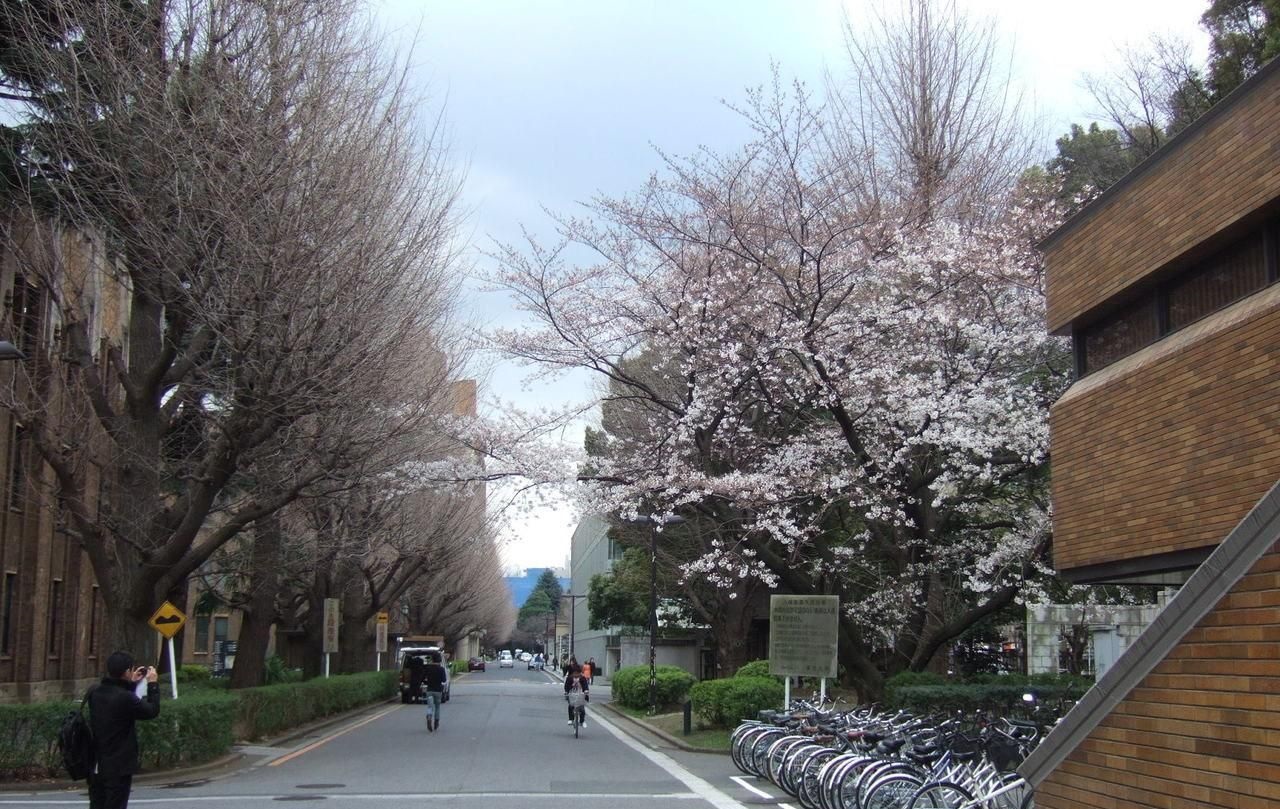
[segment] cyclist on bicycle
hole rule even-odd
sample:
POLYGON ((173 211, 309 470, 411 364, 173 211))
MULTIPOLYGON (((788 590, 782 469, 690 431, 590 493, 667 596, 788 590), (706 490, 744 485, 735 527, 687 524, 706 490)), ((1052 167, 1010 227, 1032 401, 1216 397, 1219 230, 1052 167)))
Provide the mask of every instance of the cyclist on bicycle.
MULTIPOLYGON (((589 680, 583 674, 581 667, 575 663, 570 668, 564 682, 565 699, 569 702, 568 711, 568 724, 572 725, 574 721, 575 706, 570 698, 570 693, 576 690, 582 693, 583 701, 589 701, 589 680)), ((581 704, 576 707, 579 726, 585 727, 585 704, 581 704)))

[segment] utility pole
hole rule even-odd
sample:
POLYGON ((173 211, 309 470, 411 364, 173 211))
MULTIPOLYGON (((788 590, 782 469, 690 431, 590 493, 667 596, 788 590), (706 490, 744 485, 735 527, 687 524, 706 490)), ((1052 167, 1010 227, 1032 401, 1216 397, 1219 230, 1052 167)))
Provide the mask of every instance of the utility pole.
POLYGON ((649 715, 655 715, 657 706, 656 657, 656 640, 658 624, 657 611, 657 543, 658 533, 661 527, 685 522, 685 518, 675 515, 647 516, 630 522, 637 523, 648 523, 650 527, 650 592, 649 615, 649 715))
POLYGON ((570 599, 570 647, 569 651, 570 657, 575 657, 574 644, 576 632, 575 626, 576 612, 576 600, 587 598, 586 594, 577 594, 567 593, 561 595, 561 599, 570 599))

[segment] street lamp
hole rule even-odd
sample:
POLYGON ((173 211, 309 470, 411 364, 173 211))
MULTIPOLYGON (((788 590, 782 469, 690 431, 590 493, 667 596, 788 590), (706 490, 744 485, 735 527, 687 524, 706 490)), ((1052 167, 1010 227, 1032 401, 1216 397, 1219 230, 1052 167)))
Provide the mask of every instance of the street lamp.
POLYGON ((11 342, 6 340, 0 340, 0 361, 11 360, 25 360, 27 355, 11 342))
POLYGON ((656 639, 658 623, 657 612, 657 537, 660 526, 684 523, 685 519, 677 515, 667 515, 660 517, 650 515, 646 517, 627 521, 633 523, 648 523, 650 527, 650 593, 649 616, 649 715, 656 715, 656 694, 657 690, 656 671, 656 639))
POLYGON ((584 594, 576 594, 568 593, 560 595, 563 600, 565 598, 570 599, 570 632, 569 636, 570 644, 569 653, 571 658, 575 656, 574 645, 576 631, 575 627, 576 609, 576 600, 588 597, 584 594))

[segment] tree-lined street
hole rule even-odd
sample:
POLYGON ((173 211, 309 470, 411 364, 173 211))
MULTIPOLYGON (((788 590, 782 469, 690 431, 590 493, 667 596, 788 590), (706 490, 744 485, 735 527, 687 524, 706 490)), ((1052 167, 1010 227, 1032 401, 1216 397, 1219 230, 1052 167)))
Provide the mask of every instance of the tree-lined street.
MULTIPOLYGON (((593 707, 578 740, 567 725, 561 683, 549 674, 520 667, 458 676, 437 733, 427 732, 421 705, 384 704, 340 723, 275 746, 243 746, 244 757, 234 768, 214 774, 180 774, 136 786, 130 805, 198 806, 210 809, 264 809, 281 801, 327 801, 342 807, 398 805, 438 801, 466 809, 511 805, 550 807, 708 807, 734 809, 741 803, 761 799, 730 778, 739 774, 726 755, 685 753, 635 729, 626 721, 593 707)), ((0 806, 52 806, 83 803, 79 795, 58 793, 0 794, 0 806)), ((608 699, 608 686, 599 680, 594 703, 608 699)))

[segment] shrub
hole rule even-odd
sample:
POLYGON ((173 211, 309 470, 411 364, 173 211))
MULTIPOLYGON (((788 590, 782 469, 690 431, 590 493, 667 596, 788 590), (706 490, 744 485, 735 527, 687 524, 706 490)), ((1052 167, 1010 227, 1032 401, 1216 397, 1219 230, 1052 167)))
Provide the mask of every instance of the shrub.
POLYGON ((449 662, 449 670, 451 674, 465 673, 468 669, 468 662, 460 660, 453 660, 449 662))
POLYGON ((185 664, 180 666, 177 672, 177 679, 179 683, 200 684, 206 684, 212 679, 211 670, 207 666, 195 664, 185 664))
POLYGON ((781 678, 769 674, 769 660, 755 660, 744 665, 735 673, 734 677, 771 677, 781 682, 781 678))
MULTIPOLYGON (((613 699, 625 706, 635 709, 648 708, 649 700, 649 666, 628 666, 617 671, 611 681, 613 699)), ((656 698, 659 707, 678 705, 684 701, 695 681, 694 676, 677 666, 664 665, 656 667, 656 698)))
POLYGON ((1087 678, 1050 675, 1037 675, 1031 678, 1021 675, 1005 675, 988 682, 944 681, 940 684, 928 684, 896 686, 891 690, 886 690, 887 701, 890 706, 905 708, 914 712, 989 711, 1016 717, 1026 712, 1027 706, 1023 699, 1025 692, 1034 692, 1041 704, 1057 701, 1079 699, 1092 684, 1087 678))
POLYGON ((393 696, 398 692, 398 671, 387 670, 315 679, 300 683, 289 683, 245 689, 237 693, 236 730, 238 738, 255 739, 278 733, 295 726, 393 696))
POLYGON ((270 685, 303 682, 303 673, 301 669, 290 669, 281 657, 274 655, 265 660, 264 666, 265 684, 270 685))
MULTIPOLYGON (((160 717, 137 723, 144 768, 152 769, 207 761, 227 753, 233 743, 232 724, 235 713, 235 697, 230 694, 207 694, 163 701, 160 717)), ((57 731, 65 714, 79 705, 79 700, 0 706, 0 781, 36 778, 65 778, 56 744, 57 731)))
POLYGON ((783 685, 774 677, 747 676, 703 681, 694 685, 690 692, 694 711, 702 725, 708 727, 732 727, 744 719, 754 718, 760 710, 781 707, 784 697, 783 685))

